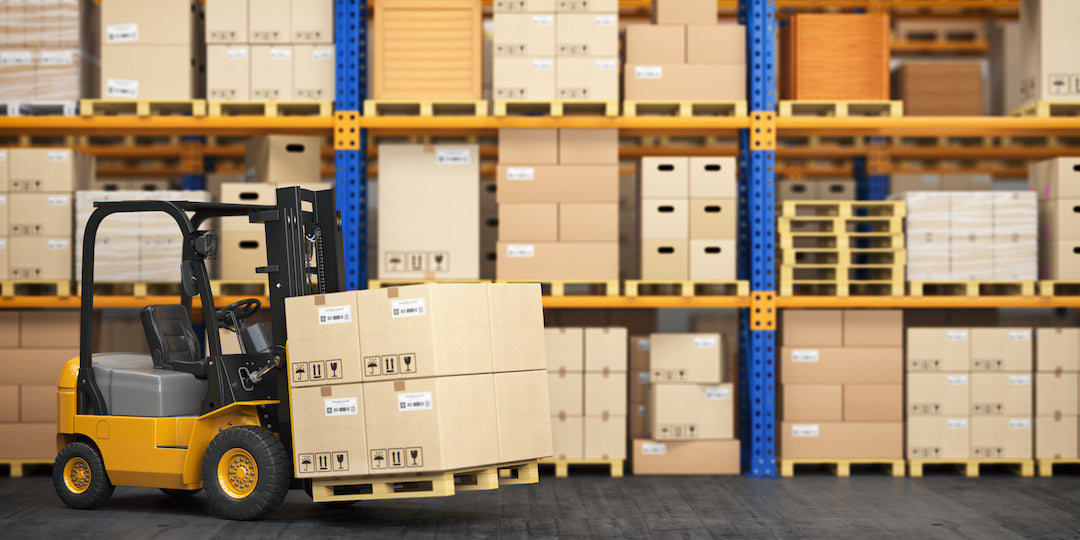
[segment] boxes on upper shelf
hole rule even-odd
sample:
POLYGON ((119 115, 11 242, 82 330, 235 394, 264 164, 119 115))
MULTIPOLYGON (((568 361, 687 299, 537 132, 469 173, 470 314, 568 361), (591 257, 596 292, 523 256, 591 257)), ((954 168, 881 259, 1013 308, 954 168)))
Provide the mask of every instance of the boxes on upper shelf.
POLYGON ((1070 23, 1080 17, 1080 5, 1066 0, 1025 0, 1020 7, 1020 52, 1021 80, 1009 83, 1019 84, 1021 105, 1025 106, 1039 102, 1067 102, 1080 100, 1080 88, 1075 81, 1080 69, 1080 64, 1075 56, 1068 52, 1080 46, 1080 37, 1070 23))
POLYGON ((801 13, 792 17, 789 24, 782 29, 780 35, 780 94, 783 99, 806 100, 888 100, 890 87, 889 79, 890 45, 889 16, 881 14, 823 14, 801 13))
POLYGON ((950 63, 908 62, 893 72, 892 85, 892 98, 904 101, 904 113, 911 116, 978 116, 983 114, 982 65, 978 62, 954 62, 950 63))

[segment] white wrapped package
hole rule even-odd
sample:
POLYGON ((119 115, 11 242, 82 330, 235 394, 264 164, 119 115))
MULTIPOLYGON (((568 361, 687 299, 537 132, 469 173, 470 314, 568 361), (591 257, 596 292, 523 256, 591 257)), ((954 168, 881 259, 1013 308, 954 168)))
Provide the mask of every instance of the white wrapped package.
POLYGON ((1037 280, 1038 267, 1037 263, 1038 251, 1038 206, 1036 193, 1029 192, 997 192, 994 201, 994 280, 1037 280))

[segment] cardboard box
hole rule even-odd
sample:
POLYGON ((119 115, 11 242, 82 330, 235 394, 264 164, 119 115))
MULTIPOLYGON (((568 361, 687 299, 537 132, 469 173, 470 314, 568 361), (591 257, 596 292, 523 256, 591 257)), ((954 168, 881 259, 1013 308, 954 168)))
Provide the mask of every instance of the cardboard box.
POLYGON ((647 240, 660 239, 681 239, 689 237, 689 199, 662 199, 642 198, 641 203, 641 230, 642 238, 647 240))
POLYGON ((644 157, 641 161, 641 183, 640 198, 645 199, 676 199, 689 197, 690 167, 689 157, 644 157))
POLYGON ((573 416, 562 415, 551 418, 553 453, 554 459, 584 459, 584 419, 580 416, 573 416))
POLYGON ((782 311, 782 320, 781 327, 783 334, 783 345, 798 347, 843 347, 843 312, 839 310, 788 310, 782 311))
POLYGON ((816 194, 818 199, 825 200, 856 200, 856 186, 854 180, 826 180, 817 182, 815 187, 817 188, 816 194))
POLYGON ((293 63, 292 84, 294 100, 330 101, 335 99, 335 87, 336 73, 335 48, 331 43, 320 45, 296 45, 292 46, 293 56, 293 63))
POLYGON ((78 357, 78 350, 74 348, 24 348, 20 349, 6 349, 0 352, 0 365, 8 375, 7 381, 12 384, 49 385, 55 385, 61 370, 68 360, 78 357))
POLYGON ((47 385, 36 385, 22 384, 19 389, 19 416, 21 422, 57 422, 57 390, 55 384, 47 385))
POLYGON ((291 43, 308 43, 332 45, 334 41, 334 0, 291 0, 290 5, 290 17, 291 43))
POLYGON ((1035 370, 1041 372, 1070 371, 1080 371, 1080 329, 1074 328, 1036 328, 1035 370))
POLYGON ((918 416, 938 416, 965 417, 971 414, 971 396, 970 375, 965 372, 914 372, 906 374, 907 382, 907 412, 909 419, 918 416))
POLYGON ((844 310, 843 317, 844 345, 862 347, 902 347, 904 342, 903 327, 903 310, 844 310))
POLYGON ((717 6, 709 0, 654 0, 652 12, 652 23, 659 25, 697 25, 714 22, 717 18, 717 6))
POLYGON ((990 91, 990 114, 1004 116, 1020 108, 1021 102, 1020 94, 1021 64, 1020 21, 999 21, 989 26, 989 51, 988 80, 987 85, 990 91))
POLYGON ((689 238, 694 239, 735 239, 737 235, 737 226, 738 208, 736 199, 714 199, 696 198, 689 200, 689 238))
POLYGON ((684 239, 675 240, 641 240, 641 279, 650 280, 689 280, 689 241, 684 239))
MULTIPOLYGON (((249 0, 213 0, 207 3, 205 10, 205 40, 207 44, 239 44, 248 42, 249 0)), ((304 5, 300 2, 296 2, 297 5, 304 5)))
POLYGON ((255 182, 290 183, 299 184, 317 182, 320 176, 322 138, 309 136, 279 135, 252 137, 246 144, 245 157, 248 167, 254 169, 255 182))
MULTIPOLYGON (((219 202, 231 204, 275 205, 277 184, 253 182, 230 182, 221 184, 220 189, 219 202)), ((259 223, 251 223, 247 217, 226 217, 219 220, 218 230, 226 232, 241 232, 254 235, 259 234, 264 234, 264 225, 259 223)))
POLYGON ((650 336, 650 378, 653 383, 667 383, 672 382, 716 385, 724 382, 725 344, 723 337, 719 334, 702 333, 698 334, 680 333, 655 333, 650 336))
POLYGON ((725 440, 675 441, 660 442, 647 439, 633 438, 633 474, 639 475, 740 475, 740 445, 737 439, 725 440))
POLYGON ((689 197, 693 199, 734 199, 738 198, 737 175, 737 166, 734 157, 689 157, 689 197))
POLYGON ((780 456, 785 459, 864 459, 894 459, 903 457, 904 424, 900 422, 836 422, 794 423, 784 421, 781 426, 780 456))
POLYGON ((509 280, 610 280, 618 279, 619 246, 617 242, 527 243, 514 243, 498 242, 497 278, 509 280))
MULTIPOLYGON (((217 101, 246 101, 251 99, 250 58, 250 47, 244 43, 240 45, 208 45, 207 50, 207 99, 217 101)), ((217 3, 211 1, 211 6, 217 3)))
POLYGON ((500 454, 500 462, 505 463, 548 457, 553 455, 549 393, 547 386, 548 374, 544 369, 511 373, 495 373, 494 378, 500 454))
POLYGON ((218 234, 219 242, 218 269, 219 279, 240 281, 266 279, 265 275, 256 273, 256 268, 266 266, 265 235, 261 232, 245 232, 223 231, 218 234))
MULTIPOLYGON (((626 373, 628 356, 627 347, 627 329, 623 327, 606 327, 602 328, 584 328, 584 353, 585 371, 592 373, 599 373, 606 374, 610 372, 626 373)), ((586 415, 598 414, 586 411, 586 415)))
POLYGON ((777 183, 777 189, 776 196, 778 202, 793 200, 817 200, 816 185, 814 182, 799 180, 782 180, 777 183))
POLYGON ((11 278, 18 280, 72 280, 72 243, 69 235, 64 237, 46 237, 42 236, 24 237, 13 237, 8 239, 8 252, 11 278))
POLYGON ((493 5, 493 11, 497 13, 502 12, 554 12, 556 9, 556 0, 494 0, 493 5))
POLYGON ((630 101, 671 100, 719 101, 746 100, 746 66, 742 64, 631 64, 627 63, 624 74, 625 99, 630 101))
POLYGON ((617 55, 608 57, 591 57, 561 56, 556 59, 556 98, 563 100, 619 100, 619 69, 620 63, 617 55))
POLYGON ((558 205, 558 241, 567 242, 612 242, 618 240, 618 228, 619 224, 617 203, 567 203, 558 205))
POLYGON ((971 392, 972 416, 989 415, 1002 415, 1015 416, 1022 415, 1031 416, 1033 412, 1032 383, 1032 377, 1029 373, 971 373, 971 392))
POLYGON ((686 28, 687 64, 746 64, 746 27, 738 24, 702 24, 698 23, 690 23, 686 28))
POLYGON ((9 257, 8 240, 5 238, 0 238, 0 275, 4 279, 10 279, 10 268, 9 257))
POLYGON ((64 347, 77 348, 79 344, 80 320, 79 310, 64 310, 51 309, 47 310, 23 310, 18 313, 20 318, 19 331, 19 347, 36 347, 49 348, 64 347))
POLYGON ((882 347, 868 348, 842 347, 797 348, 785 346, 782 348, 781 373, 782 384, 901 384, 903 380, 903 347, 886 348, 882 347))
POLYGON ((617 129, 561 129, 558 134, 559 144, 559 163, 565 165, 609 165, 618 163, 619 140, 617 129))
POLYGON ((559 205, 552 203, 542 203, 540 204, 500 204, 498 208, 499 222, 499 239, 503 241, 519 241, 554 242, 559 240, 559 205))
POLYGON ((975 371, 1001 371, 1030 372, 1032 368, 1033 346, 1031 336, 1031 328, 972 328, 971 333, 971 369, 975 371))
POLYGON ((1033 446, 1032 419, 1030 415, 1025 417, 1009 416, 975 416, 971 418, 971 441, 972 457, 980 459, 1031 459, 1033 455, 1033 446))
POLYGON ((646 407, 644 403, 631 402, 629 406, 628 415, 628 436, 632 438, 648 437, 649 432, 646 407))
POLYGON ((100 96, 107 99, 189 100, 203 97, 205 89, 205 66, 200 54, 196 54, 190 45, 141 45, 135 46, 108 44, 102 46, 100 96))
POLYGON ((735 280, 737 276, 737 248, 735 239, 708 240, 704 239, 690 239, 689 244, 690 253, 689 270, 689 279, 704 281, 715 280, 726 281, 735 280))
POLYGON ((1038 202, 1039 224, 1039 236, 1044 239, 1067 240, 1077 240, 1076 227, 1080 226, 1080 199, 1045 199, 1038 202))
POLYGON ((603 13, 559 12, 556 16, 555 34, 556 48, 560 61, 567 56, 598 57, 619 57, 619 28, 617 12, 603 13))
POLYGON ((1038 194, 1039 199, 1071 199, 1080 198, 1080 157, 1062 157, 1029 164, 1029 187, 1038 194))
POLYGON ((652 437, 659 440, 704 439, 731 439, 734 433, 734 392, 731 383, 712 386, 708 385, 653 383, 650 388, 647 409, 652 437))
POLYGON ((907 418, 907 443, 906 458, 911 459, 967 459, 972 457, 971 448, 971 431, 969 418, 965 416, 919 416, 907 418))
POLYGON ((56 422, 44 423, 30 423, 0 424, 0 440, 4 440, 4 444, 0 446, 0 459, 19 459, 54 460, 57 452, 56 443, 56 422))
POLYGON ((18 422, 20 418, 20 389, 18 384, 13 385, 4 385, 0 386, 0 423, 18 422))
POLYGON ((496 373, 506 372, 542 370, 547 369, 547 361, 545 345, 546 340, 543 328, 543 311, 540 285, 533 283, 522 284, 495 284, 487 286, 490 310, 493 368, 496 373))
POLYGON ((904 416, 904 393, 902 384, 876 385, 848 384, 843 387, 844 403, 844 412, 843 421, 848 422, 903 422, 904 416))
MULTIPOLYGON (((290 393, 292 410, 296 417, 308 419, 303 422, 293 422, 294 475, 298 478, 308 478, 349 475, 362 475, 371 473, 375 463, 379 464, 378 470, 387 469, 388 457, 384 448, 380 447, 379 456, 383 459, 376 460, 376 451, 369 454, 367 416, 365 393, 374 386, 355 383, 303 388, 291 388, 290 393)), ((437 403, 442 408, 445 403, 437 403)), ((399 458, 398 463, 404 462, 399 458)))
POLYGON ((496 12, 493 17, 494 23, 493 52, 494 56, 541 57, 554 57, 556 53, 556 16, 552 13, 502 12, 496 12))
POLYGON ((845 99, 886 100, 890 94, 890 44, 889 16, 885 14, 825 14, 801 13, 792 17, 789 24, 780 31, 779 91, 782 99, 809 100, 830 100, 845 99))
POLYGON ((493 60, 493 97, 498 100, 555 100, 556 64, 554 57, 497 56, 493 60))
POLYGON ((19 236, 62 236, 71 234, 73 223, 73 207, 71 193, 22 193, 16 192, 9 195, 10 202, 8 234, 14 237, 19 236))
POLYGON ((1080 241, 1072 240, 1060 241, 1048 240, 1040 240, 1039 244, 1040 256, 1040 266, 1039 270, 1041 279, 1056 279, 1067 280, 1080 279, 1080 241))
POLYGON ((19 347, 20 343, 20 318, 21 312, 12 310, 4 310, 0 312, 0 347, 9 348, 19 347))
POLYGON ((527 165, 531 164, 546 165, 554 165, 559 163, 559 157, 560 145, 559 141, 560 131, 555 129, 500 129, 498 139, 498 161, 500 165, 527 165))
POLYGON ((1077 459, 1080 446, 1080 439, 1078 439, 1078 421, 1077 416, 1035 416, 1035 459, 1077 459))
POLYGON ((625 63, 630 64, 676 64, 686 62, 687 54, 687 27, 682 25, 627 24, 625 31, 625 63))
MULTIPOLYGON (((1042 416, 1075 416, 1080 414, 1080 407, 1078 403, 1080 399, 1078 395, 1080 375, 1075 372, 1065 373, 1048 373, 1040 372, 1035 375, 1035 414, 1042 416)), ((1014 377, 1013 375, 981 374, 985 376, 1014 377)), ((1011 392, 1009 397, 1014 398, 1011 392)))
POLYGON ((290 329, 289 373, 291 387, 360 382, 366 369, 371 369, 373 374, 378 368, 365 368, 360 345, 359 315, 356 292, 341 292, 337 293, 293 297, 286 299, 286 323, 290 329), (332 362, 339 364, 336 369, 331 369, 332 362))
POLYGON ((613 416, 604 415, 600 417, 586 416, 584 420, 584 459, 606 459, 622 460, 626 459, 627 419, 625 415, 613 416))
POLYGON ((782 420, 790 422, 839 422, 843 420, 843 386, 838 384, 807 385, 795 384, 786 384, 781 387, 782 395, 782 420))
POLYGON ((971 369, 972 352, 969 337, 969 329, 959 328, 907 328, 906 363, 908 372, 919 371, 943 371, 962 372, 971 369))
POLYGON ((618 201, 618 165, 576 165, 498 166, 497 195, 499 204, 510 203, 612 203, 618 201))
POLYGON ((248 43, 288 43, 292 36, 290 23, 291 11, 291 0, 250 0, 252 4, 249 10, 248 26, 249 30, 248 43))
POLYGON ((294 99, 294 88, 293 71, 294 67, 293 52, 293 47, 286 45, 252 45, 250 49, 251 58, 250 63, 251 74, 250 79, 251 95, 253 99, 263 101, 289 101, 294 99))
POLYGON ((620 372, 590 373, 584 374, 584 415, 588 417, 605 416, 616 416, 625 417, 627 409, 627 376, 626 371, 620 372))
POLYGON ((1067 102, 1080 100, 1080 90, 1075 82, 1077 62, 1066 52, 1080 46, 1080 38, 1068 22, 1080 16, 1080 10, 1075 3, 1061 0, 1035 0, 1022 3, 1020 11, 1020 29, 1021 79, 1019 83, 1022 105, 1027 105, 1036 102, 1067 102))
POLYGON ((968 62, 907 62, 893 72, 892 87, 892 98, 903 100, 905 113, 912 116, 979 116, 983 114, 983 105, 982 66, 979 61, 968 62))
POLYGON ((101 7, 101 27, 103 48, 119 46, 134 47, 145 45, 184 45, 189 47, 201 45, 203 36, 201 8, 195 0, 165 0, 149 3, 139 0, 111 0, 101 7))
POLYGON ((580 416, 584 414, 584 374, 560 371, 549 371, 548 380, 548 386, 550 398, 550 411, 553 416, 580 416))
POLYGON ((10 182, 10 192, 23 192, 27 191, 56 193, 73 191, 93 177, 94 162, 93 158, 69 149, 19 148, 9 150, 10 161, 8 167, 10 182))
POLYGON ((585 371, 585 360, 584 355, 585 351, 584 328, 564 328, 545 328, 545 346, 547 353, 547 370, 558 372, 575 372, 579 373, 585 371))

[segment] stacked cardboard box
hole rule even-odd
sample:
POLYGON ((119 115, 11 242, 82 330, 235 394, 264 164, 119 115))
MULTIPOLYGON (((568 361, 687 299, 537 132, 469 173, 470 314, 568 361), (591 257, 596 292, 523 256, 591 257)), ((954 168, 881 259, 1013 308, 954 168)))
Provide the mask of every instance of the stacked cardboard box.
POLYGON ((989 35, 989 64, 988 74, 990 97, 990 114, 1003 116, 1017 110, 1021 104, 1020 82, 1021 78, 1021 61, 1020 24, 1016 21, 999 21, 991 24, 989 35))
POLYGON ((1037 272, 1037 215, 1035 194, 1027 192, 921 192, 909 191, 902 198, 907 202, 906 243, 908 256, 907 279, 911 281, 979 280, 1035 280, 1037 272))
POLYGON ((1032 164, 1029 168, 1029 185, 1038 198, 1039 242, 1039 276, 1044 279, 1054 279, 1067 280, 1080 279, 1080 157, 1053 159, 1032 164))
MULTIPOLYGON (((97 91, 97 29, 93 23, 82 24, 86 21, 97 21, 100 7, 97 2, 74 0, 37 0, 33 2, 6 2, 0 13, 0 93, 5 101, 62 101, 66 102, 92 96, 97 91)), ((62 110, 65 115, 74 115, 74 104, 62 110)), ((31 112, 8 109, 8 115, 31 112)))
POLYGON ((1019 83, 1021 107, 1040 102, 1075 102, 1080 100, 1080 58, 1070 52, 1080 48, 1080 37, 1072 23, 1080 17, 1080 4, 1070 0, 1025 0, 1021 2, 1020 17, 1020 55, 1021 77, 1019 83))
POLYGON ((110 0, 102 4, 101 31, 102 40, 100 98, 121 100, 140 99, 160 100, 201 98, 205 88, 205 48, 203 36, 203 3, 195 0, 163 0, 152 2, 140 0, 110 0))
POLYGON ((276 100, 281 101, 325 101, 335 99, 334 0, 211 0, 206 3, 206 43, 207 99, 214 101, 276 100))
POLYGON ((781 366, 782 417, 780 456, 785 459, 898 459, 903 457, 903 316, 900 310, 785 310, 782 315, 783 342, 781 366))
POLYGON ((651 345, 649 337, 635 336, 630 338, 629 351, 628 392, 628 444, 632 445, 633 439, 639 439, 648 437, 649 431, 647 420, 647 402, 651 377, 650 370, 650 351, 651 345))
POLYGON ((722 335, 713 333, 691 334, 653 333, 646 342, 638 339, 635 364, 647 364, 647 385, 641 387, 642 372, 633 383, 646 393, 648 402, 644 404, 646 436, 633 439, 634 474, 739 474, 739 444, 734 434, 734 414, 735 392, 732 384, 726 381, 726 344, 722 335))
POLYGON ((789 24, 782 28, 779 52, 780 90, 781 98, 797 100, 889 100, 890 39, 889 16, 882 14, 802 14, 792 16, 789 24))
POLYGON ((823 200, 838 201, 855 200, 855 181, 850 179, 838 179, 792 180, 783 180, 779 182, 776 194, 778 202, 793 200, 823 200))
POLYGON ((292 416, 311 420, 292 423, 295 472, 297 478, 310 478, 441 471, 543 458, 552 455, 550 415, 540 289, 536 284, 441 284, 377 289, 290 298, 286 302, 286 316, 290 331, 289 373, 292 416))
POLYGON ((73 357, 78 357, 79 315, 78 310, 2 310, 0 314, 0 367, 6 375, 0 387, 0 459, 10 460, 27 459, 52 461, 56 454, 56 428, 57 410, 56 381, 65 363, 73 357))
POLYGON ((907 328, 907 458, 912 459, 964 459, 973 458, 1030 459, 1032 455, 1032 343, 1030 328, 907 328))
POLYGON ((717 5, 709 0, 654 0, 653 25, 627 25, 625 41, 626 50, 624 74, 625 101, 683 100, 702 101, 740 101, 746 99, 746 34, 744 26, 732 24, 717 25, 717 5))
POLYGON ((647 280, 734 280, 736 275, 737 200, 736 164, 734 158, 714 157, 644 157, 641 164, 641 278, 647 280))
POLYGON ((504 1, 495 3, 493 50, 493 97, 498 100, 617 100, 619 93, 618 67, 619 47, 618 1, 614 0, 583 2, 573 1, 504 1))
POLYGON ((982 67, 980 62, 930 63, 907 62, 893 72, 892 85, 892 99, 903 100, 905 113, 912 116, 978 116, 983 114, 983 100, 982 67))
POLYGON ((425 145, 379 144, 378 275, 380 279, 478 279, 480 254, 479 239, 480 170, 478 146, 445 144, 425 145))
POLYGON ((546 328, 547 365, 551 403, 553 447, 555 459, 599 459, 622 460, 626 458, 625 446, 627 423, 626 399, 627 385, 627 329, 609 327, 605 328, 546 328))
POLYGON ((497 257, 497 275, 498 279, 583 280, 610 280, 619 278, 619 176, 617 131, 605 129, 500 129, 497 198, 499 209, 499 237, 497 257))
POLYGON ((1078 417, 1080 410, 1080 345, 1080 328, 1038 328, 1036 332, 1035 375, 1035 457, 1039 459, 1077 459, 1080 455, 1080 443, 1078 417))
POLYGON ((480 259, 479 263, 480 279, 495 279, 496 271, 498 232, 498 220, 497 183, 493 181, 482 181, 480 188, 480 259))
POLYGON ((967 174, 963 173, 941 174, 917 174, 901 173, 890 175, 890 194, 898 196, 911 191, 992 191, 994 187, 994 181, 992 175, 986 174, 967 174))

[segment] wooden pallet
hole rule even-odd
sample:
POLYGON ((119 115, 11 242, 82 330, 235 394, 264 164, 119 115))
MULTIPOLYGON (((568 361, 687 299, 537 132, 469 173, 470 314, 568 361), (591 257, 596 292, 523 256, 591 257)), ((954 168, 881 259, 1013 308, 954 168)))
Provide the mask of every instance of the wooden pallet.
POLYGON ((1038 459, 1037 461, 1039 477, 1053 477, 1053 470, 1055 465, 1068 465, 1073 466, 1080 465, 1080 459, 1038 459))
POLYGON ((778 236, 779 247, 784 250, 793 249, 904 249, 905 243, 905 237, 903 233, 852 233, 841 235, 826 233, 795 233, 778 236))
POLYGON ((544 295, 557 297, 568 296, 605 296, 614 297, 620 295, 620 280, 508 280, 498 279, 495 283, 540 283, 544 295))
POLYGON ((1023 136, 1002 136, 998 138, 1000 147, 1037 148, 1057 147, 1062 148, 1074 148, 1080 145, 1080 137, 1070 136, 1038 136, 1034 135, 1030 136, 1025 135, 1023 136))
POLYGON ((996 138, 988 136, 901 136, 892 138, 892 147, 918 148, 932 148, 945 147, 960 148, 983 147, 991 147, 995 146, 996 138))
POLYGON ((412 116, 421 117, 444 116, 459 116, 482 117, 487 116, 488 112, 487 100, 411 100, 365 100, 364 105, 364 116, 412 116))
POLYGON ((834 472, 837 477, 851 477, 851 465, 878 465, 888 468, 892 477, 903 477, 905 473, 905 460, 901 459, 781 459, 781 477, 793 477, 797 466, 829 466, 834 472))
POLYGON ((260 296, 264 297, 269 296, 269 284, 268 280, 210 280, 211 291, 214 296, 260 296))
POLYGON ((736 280, 723 281, 704 280, 700 281, 688 280, 626 280, 624 284, 624 293, 626 297, 649 296, 679 296, 683 297, 722 296, 749 297, 749 282, 736 280))
POLYGON ((864 296, 904 297, 904 291, 903 281, 876 280, 863 281, 830 281, 824 280, 818 281, 812 280, 788 281, 780 280, 780 296, 786 297, 799 296, 824 296, 841 297, 864 296))
POLYGON ((80 103, 80 115, 85 116, 157 116, 176 115, 201 117, 206 115, 206 101, 201 99, 191 100, 146 100, 136 99, 130 100, 108 99, 82 99, 80 103))
POLYGON ((431 284, 448 284, 446 283, 459 284, 491 283, 493 281, 489 279, 463 280, 428 280, 418 279, 414 280, 402 279, 389 279, 385 280, 368 280, 368 288, 373 289, 391 287, 398 287, 414 285, 431 284))
POLYGON ((785 117, 796 116, 830 116, 839 117, 862 116, 887 117, 898 117, 903 116, 903 101, 876 100, 784 100, 779 102, 779 116, 785 117))
POLYGON ((499 487, 499 475, 497 467, 484 467, 442 472, 415 474, 398 474, 351 477, 319 478, 312 479, 312 497, 315 502, 330 502, 437 497, 451 496, 460 491, 492 490, 499 487))
POLYGON ((1048 280, 1041 280, 1039 283, 1039 294, 1044 297, 1061 296, 1080 296, 1080 281, 1048 280))
POLYGON ((938 43, 957 44, 986 42, 985 32, 979 24, 972 24, 966 21, 935 21, 931 24, 926 21, 917 21, 917 24, 898 22, 896 33, 898 39, 904 42, 919 43, 938 43))
POLYGON ((924 465, 930 465, 934 466, 941 465, 952 466, 963 471, 965 477, 978 477, 980 473, 980 467, 984 465, 1003 465, 1008 466, 1023 477, 1033 477, 1035 470, 1035 461, 1031 459, 908 459, 909 475, 913 478, 923 477, 924 465))
POLYGON ((811 248, 809 249, 781 249, 779 264, 785 265, 846 265, 856 267, 863 265, 890 265, 903 267, 907 262, 906 251, 902 249, 819 249, 811 248))
POLYGON ((78 146, 79 137, 71 135, 19 135, 17 136, 0 138, 0 143, 4 146, 29 147, 73 147, 78 146))
POLYGON ((1032 281, 909 281, 909 293, 911 297, 940 296, 989 297, 994 296, 1023 296, 1030 297, 1035 296, 1036 282, 1032 281))
POLYGON ((1011 113, 1012 116, 1058 117, 1071 117, 1080 116, 1080 102, 1038 102, 1019 108, 1011 113))
POLYGON ((510 485, 518 485, 535 484, 539 482, 538 464, 538 460, 532 460, 523 462, 508 464, 503 464, 498 466, 498 482, 499 486, 510 485))
POLYGON ((906 203, 902 201, 783 201, 780 210, 780 215, 787 217, 906 217, 906 203))
POLYGON ((865 137, 858 136, 836 135, 805 135, 801 136, 793 137, 784 136, 784 145, 799 148, 861 148, 865 147, 865 137))
POLYGON ((876 233, 899 234, 904 232, 904 221, 902 217, 887 217, 877 216, 855 217, 784 217, 777 218, 777 233, 781 235, 807 233, 818 233, 842 236, 851 233, 876 233))
POLYGON ((332 101, 208 101, 208 115, 212 117, 229 116, 258 116, 273 117, 292 116, 329 117, 333 115, 334 105, 332 101))
POLYGON ((538 461, 540 465, 553 465, 555 470, 555 476, 558 478, 564 478, 568 477, 570 467, 585 466, 605 466, 609 467, 609 473, 611 478, 619 478, 623 477, 624 471, 624 460, 598 459, 542 459, 538 461))
POLYGON ((0 102, 0 116, 16 117, 21 116, 74 116, 78 114, 79 102, 77 101, 4 101, 0 102))
POLYGON ((67 297, 71 296, 72 290, 72 282, 69 280, 5 280, 0 282, 0 296, 4 297, 21 296, 48 296, 67 297))
POLYGON ((619 117, 619 102, 614 100, 496 100, 493 103, 493 114, 498 117, 513 116, 545 116, 558 117, 576 115, 590 115, 610 117, 619 117))
MULTIPOLYGON (((104 282, 94 281, 94 296, 126 296, 139 297, 169 295, 180 295, 182 286, 177 282, 104 282)), ((81 295, 82 291, 81 281, 76 288, 76 294, 81 295)))
MULTIPOLYGON (((76 146, 101 146, 154 147, 175 147, 180 146, 182 137, 178 135, 140 135, 136 134, 122 135, 100 134, 91 134, 77 137, 76 146)), ((213 144, 208 136, 208 147, 213 144)))
POLYGON ((678 117, 747 117, 747 101, 683 101, 679 100, 661 101, 646 101, 628 100, 623 102, 623 116, 628 117, 651 116, 678 117))
POLYGON ((50 472, 55 460, 39 459, 4 459, 0 461, 0 466, 8 466, 8 476, 12 478, 22 478, 26 473, 28 467, 40 468, 43 470, 47 467, 50 472))

